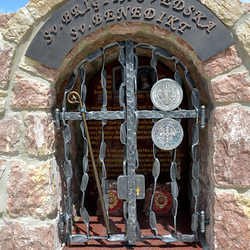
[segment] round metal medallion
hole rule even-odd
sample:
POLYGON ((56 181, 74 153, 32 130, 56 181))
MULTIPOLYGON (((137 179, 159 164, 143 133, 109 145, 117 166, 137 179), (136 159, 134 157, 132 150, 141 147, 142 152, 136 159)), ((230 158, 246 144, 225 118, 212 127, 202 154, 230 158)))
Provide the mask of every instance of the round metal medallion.
POLYGON ((183 97, 183 92, 181 87, 175 80, 167 78, 159 80, 155 83, 151 90, 150 97, 151 95, 151 100, 155 107, 163 111, 170 111, 175 109, 179 106, 182 101, 183 97))
POLYGON ((167 118, 163 119, 162 119, 155 123, 155 124, 152 129, 151 135, 154 143, 158 148, 165 150, 171 150, 176 148, 179 146, 183 139, 183 135, 184 135, 182 127, 179 122, 173 119, 167 118))

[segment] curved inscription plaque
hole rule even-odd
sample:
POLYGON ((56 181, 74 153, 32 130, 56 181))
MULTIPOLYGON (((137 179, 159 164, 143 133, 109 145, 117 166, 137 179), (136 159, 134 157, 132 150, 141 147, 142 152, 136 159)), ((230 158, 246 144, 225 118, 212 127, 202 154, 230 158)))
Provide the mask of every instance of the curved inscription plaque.
POLYGON ((163 150, 171 150, 176 148, 179 146, 183 139, 183 135, 184 135, 182 127, 179 122, 173 119, 167 118, 163 119, 162 119, 155 123, 155 124, 152 130, 151 136, 154 143, 157 147, 163 150))
POLYGON ((229 32, 215 15, 200 3, 194 0, 103 0, 71 0, 60 8, 49 18, 38 32, 32 41, 25 55, 54 69, 58 69, 62 61, 75 44, 90 33, 108 25, 123 22, 143 22, 157 25, 169 30, 184 39, 196 52, 203 62, 207 60, 235 43, 229 32))

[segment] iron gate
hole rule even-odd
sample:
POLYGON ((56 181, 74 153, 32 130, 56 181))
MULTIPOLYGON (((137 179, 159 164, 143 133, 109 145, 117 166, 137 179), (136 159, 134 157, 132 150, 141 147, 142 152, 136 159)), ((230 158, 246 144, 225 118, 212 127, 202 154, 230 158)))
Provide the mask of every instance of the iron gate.
POLYGON ((113 43, 98 49, 92 53, 78 64, 71 76, 65 91, 62 106, 62 111, 56 110, 56 125, 59 130, 62 122, 65 153, 65 161, 64 166, 67 185, 67 194, 64 211, 60 213, 60 217, 59 226, 62 234, 66 235, 64 241, 70 243, 81 242, 85 242, 91 239, 105 239, 109 241, 126 241, 131 245, 135 245, 136 241, 140 241, 148 239, 160 239, 162 242, 169 243, 178 241, 189 242, 199 241, 198 228, 200 227, 203 234, 205 229, 204 212, 198 213, 199 179, 199 166, 197 148, 199 140, 199 117, 201 120, 201 127, 204 127, 205 121, 205 108, 203 105, 200 110, 199 95, 194 82, 187 68, 179 59, 169 52, 162 48, 143 43, 136 43, 131 40, 113 43), (156 189, 157 179, 160 173, 160 162, 157 157, 157 148, 155 144, 153 146, 153 152, 154 162, 152 167, 153 185, 153 191, 151 200, 149 218, 150 226, 155 235, 141 235, 140 226, 137 220, 136 207, 136 199, 144 199, 145 193, 144 175, 136 175, 136 170, 139 166, 137 146, 137 137, 136 133, 139 119, 152 119, 155 124, 162 118, 170 118, 180 123, 181 119, 190 118, 194 119, 194 123, 192 131, 192 144, 191 148, 192 156, 192 179, 191 183, 194 202, 191 223, 192 234, 188 235, 178 233, 177 228, 178 194, 179 194, 176 177, 177 168, 176 157, 176 148, 173 150, 170 171, 172 203, 172 210, 174 229, 174 234, 159 235, 156 228, 157 222, 155 213, 152 208, 153 200, 156 189), (152 53, 150 64, 154 71, 154 82, 158 81, 156 68, 159 56, 174 63, 175 67, 174 79, 182 88, 182 83, 180 70, 182 71, 191 91, 191 102, 194 108, 190 110, 179 109, 179 107, 173 110, 165 111, 160 110, 155 107, 151 110, 137 110, 137 82, 138 60, 136 53, 137 48, 153 52, 152 53), (99 159, 101 163, 102 171, 101 186, 103 198, 107 230, 107 234, 102 236, 90 236, 89 231, 90 217, 84 205, 85 198, 85 194, 89 179, 88 172, 88 155, 90 148, 88 149, 89 138, 87 128, 84 123, 85 118, 88 120, 100 120, 102 123, 102 140, 99 152, 99 159), (124 234, 110 234, 108 226, 108 195, 107 176, 105 166, 105 162, 106 144, 104 139, 105 127, 108 120, 115 120, 117 119, 121 120, 120 133, 120 140, 123 145, 123 175, 118 177, 118 197, 124 200, 123 205, 123 214, 126 226, 126 230, 124 234), (68 124, 68 120, 82 120, 80 126, 83 138, 83 157, 82 161, 83 173, 80 188, 82 192, 82 197, 80 211, 81 216, 84 222, 87 226, 87 234, 72 234, 72 221, 73 207, 71 193, 72 164, 70 156, 70 150, 69 145, 71 138, 70 126, 68 124), (119 97, 120 111, 107 111, 106 73, 104 68, 105 64, 105 51, 116 46, 120 51, 118 59, 122 68, 122 76, 123 80, 119 88, 119 97), (103 99, 103 104, 100 111, 87 111, 85 104, 87 89, 85 82, 86 75, 84 65, 87 62, 91 62, 102 56, 101 82, 103 99), (67 103, 70 99, 69 96, 73 97, 72 101, 79 101, 79 112, 67 112, 67 103), (76 93, 71 93, 78 77, 81 83, 81 88, 79 97, 76 93))

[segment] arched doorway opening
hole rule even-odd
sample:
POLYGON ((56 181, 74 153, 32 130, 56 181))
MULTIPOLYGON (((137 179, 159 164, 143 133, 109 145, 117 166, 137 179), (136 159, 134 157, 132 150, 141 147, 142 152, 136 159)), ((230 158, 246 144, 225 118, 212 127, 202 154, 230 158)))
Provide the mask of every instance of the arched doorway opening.
MULTIPOLYGON (((99 177, 91 178, 92 174, 89 170, 95 166, 88 161, 88 149, 87 144, 90 140, 96 148, 88 147, 98 161, 102 190, 101 200, 107 205, 102 207, 103 214, 108 217, 110 211, 116 207, 114 200, 121 200, 119 204, 123 203, 122 213, 124 218, 125 233, 112 235, 106 220, 107 236, 97 236, 110 241, 128 241, 132 246, 140 239, 161 239, 165 244, 178 241, 189 242, 198 241, 198 222, 200 215, 198 211, 199 181, 199 165, 197 147, 199 140, 199 117, 201 117, 202 126, 204 126, 204 110, 199 108, 199 93, 192 78, 185 65, 177 58, 166 50, 147 44, 138 44, 129 39, 122 42, 111 44, 97 50, 79 63, 69 81, 64 94, 62 113, 57 110, 57 121, 62 120, 64 129, 65 159, 65 170, 67 182, 66 210, 64 215, 69 243, 78 242, 84 242, 94 238, 89 235, 89 215, 94 214, 98 207, 96 186, 98 190, 99 177), (82 153, 76 155, 82 159, 82 176, 79 188, 82 192, 79 212, 87 227, 87 234, 72 234, 71 227, 72 208, 73 204, 71 195, 72 161, 70 154, 70 146, 71 134, 68 120, 81 120, 80 113, 68 112, 77 108, 66 103, 73 89, 80 93, 83 106, 79 111, 85 114, 88 123, 89 130, 82 123, 79 125, 82 136, 82 153), (189 187, 193 202, 190 226, 190 233, 179 233, 177 226, 178 207, 185 208, 186 212, 190 208, 189 187), (156 213, 161 214, 166 214, 170 208, 173 219, 173 230, 165 235, 159 235, 156 227, 157 223, 156 213), (148 218, 148 222, 154 235, 141 235, 139 218, 143 209, 148 218), (186 133, 182 146, 176 151, 183 138, 176 144, 176 138, 184 136, 177 128, 186 127, 185 132, 189 131, 185 118, 192 118, 195 122, 193 123, 191 136, 186 133), (114 47, 119 47, 118 60, 108 60, 106 65, 106 52, 114 47), (94 70, 88 79, 84 63, 91 62, 94 70), (157 91, 159 98, 160 107, 158 107, 153 90, 157 84, 161 86, 157 91), (154 130, 161 122, 165 123, 154 138, 154 130), (187 148, 191 146, 192 167, 189 171, 190 161, 187 148), (164 65, 164 60, 172 61, 171 65, 173 72, 164 65), (184 92, 186 97, 182 103, 183 96, 177 91, 186 85, 184 92), (112 198, 110 195, 108 181, 113 183, 112 198), (163 143, 167 148, 156 145, 158 141, 163 143), (165 154, 157 148, 170 151, 165 154), (185 85, 182 82, 182 77, 186 81, 185 85), (158 57, 162 57, 162 61, 158 61, 158 57), (193 105, 192 110, 186 108, 193 105), (178 104, 173 105, 176 99, 178 104), (151 200, 147 204, 146 199, 151 200), (151 139, 151 132, 154 144, 151 139), (96 74, 101 68, 101 72, 96 74), (190 143, 188 138, 192 138, 190 143), (157 184, 158 179, 161 183, 157 184)), ((74 161, 80 163, 79 159, 74 161)))

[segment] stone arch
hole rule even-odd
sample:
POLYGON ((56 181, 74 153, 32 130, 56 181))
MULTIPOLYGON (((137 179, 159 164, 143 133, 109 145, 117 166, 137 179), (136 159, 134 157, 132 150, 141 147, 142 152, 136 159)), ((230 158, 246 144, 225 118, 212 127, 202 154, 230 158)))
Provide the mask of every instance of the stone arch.
MULTIPOLYGON (((105 35, 108 41, 112 34, 119 32, 121 37, 133 38, 133 34, 141 34, 137 41, 143 41, 146 35, 156 35, 160 46, 170 45, 170 51, 180 57, 188 67, 198 81, 203 83, 199 86, 209 99, 211 114, 205 137, 209 137, 209 148, 207 153, 204 146, 201 150, 201 163, 209 168, 202 171, 208 171, 210 177, 203 180, 209 185, 210 190, 205 190, 209 205, 210 225, 207 231, 207 239, 212 249, 224 249, 237 245, 239 249, 244 249, 249 243, 249 217, 250 177, 246 170, 249 163, 248 129, 249 125, 249 107, 250 94, 248 88, 250 83, 249 70, 250 47, 248 43, 250 15, 247 11, 247 6, 241 4, 238 0, 221 2, 214 0, 201 0, 200 2, 214 12, 224 23, 232 33, 236 41, 236 45, 224 51, 203 63, 199 59, 196 54, 188 45, 171 34, 152 25, 136 24, 131 27, 129 23, 124 24, 131 34, 122 33, 119 25, 102 29, 100 33, 93 33, 76 45, 66 57, 58 71, 52 69, 24 57, 24 52, 35 33, 50 14, 67 1, 30 1, 26 6, 17 12, 1 30, 0 41, 0 52, 3 65, 0 82, 0 106, 1 116, 0 125, 1 129, 0 138, 0 185, 4 190, 0 195, 1 206, 0 211, 0 246, 6 249, 13 234, 25 235, 39 246, 48 249, 59 249, 57 230, 57 210, 60 205, 54 197, 60 197, 60 179, 56 175, 58 168, 54 155, 56 151, 54 143, 55 134, 52 121, 51 110, 56 102, 55 86, 67 76, 75 63, 84 55, 86 48, 93 51, 105 35), (50 235, 44 243, 40 235, 42 231, 50 235), (230 236, 230 231, 235 233, 243 244, 234 241, 234 236, 230 236), (27 179, 41 181, 34 181, 28 186, 27 179), (22 189, 24 196, 16 196, 22 189), (223 229, 223 224, 230 225, 227 229, 223 229), (42 190, 36 194, 32 190, 42 190), (39 228, 31 225, 39 223, 39 228), (44 203, 36 202, 42 198, 44 203), (235 222, 233 226, 229 221, 235 222), (17 181, 18 185, 12 185, 17 181), (237 210, 238 214, 233 213, 237 210)), ((17 242, 12 241, 12 245, 23 243, 21 239, 17 242)))

